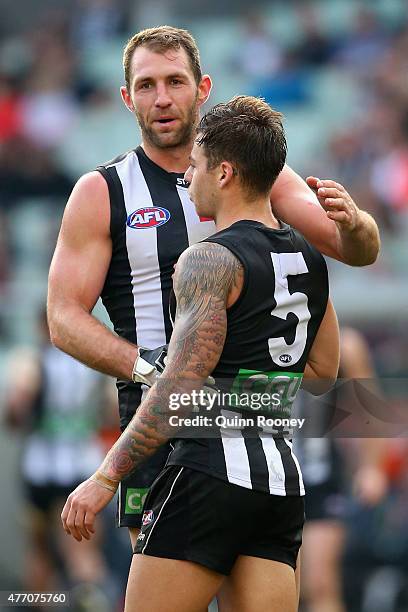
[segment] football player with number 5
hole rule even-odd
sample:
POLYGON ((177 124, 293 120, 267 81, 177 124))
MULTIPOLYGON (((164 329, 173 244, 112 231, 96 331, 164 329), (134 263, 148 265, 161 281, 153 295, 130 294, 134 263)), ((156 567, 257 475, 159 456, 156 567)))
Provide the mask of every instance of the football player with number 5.
MULTIPOLYGON (((186 393, 203 385, 210 374, 217 381, 249 379, 260 374, 281 386, 294 380, 320 381, 322 393, 336 380, 339 360, 339 334, 336 316, 328 296, 327 268, 323 257, 299 233, 273 216, 268 195, 286 160, 286 142, 280 115, 259 98, 239 96, 207 113, 200 122, 186 177, 197 214, 214 217, 217 233, 185 251, 179 260, 173 281, 177 306, 174 328, 163 373, 154 384, 124 432, 108 454, 98 471, 69 496, 61 516, 65 530, 79 540, 92 537, 94 516, 111 500, 120 481, 143 468, 143 462, 178 434, 170 425, 169 397, 175 393, 186 393)), ((233 427, 220 427, 219 436, 176 438, 166 465, 147 495, 142 523, 129 576, 125 610, 129 612, 202 611, 217 593, 220 611, 255 612, 262 610, 296 611, 297 605, 296 569, 304 519, 304 488, 300 468, 290 441, 281 433, 258 427, 233 427)), ((229 404, 227 413, 240 415, 240 410, 229 404)))

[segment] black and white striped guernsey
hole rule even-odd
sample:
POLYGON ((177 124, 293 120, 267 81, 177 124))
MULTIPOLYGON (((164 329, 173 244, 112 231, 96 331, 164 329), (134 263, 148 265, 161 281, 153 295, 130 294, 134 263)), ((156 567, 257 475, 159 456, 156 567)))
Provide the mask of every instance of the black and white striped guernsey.
MULTIPOLYGON (((218 363, 212 374, 219 388, 231 391, 237 390, 242 399, 248 390, 268 389, 269 394, 278 393, 279 408, 270 407, 274 416, 290 416, 293 403, 301 382, 308 355, 326 310, 328 295, 328 276, 324 259, 299 233, 287 226, 274 230, 256 221, 242 220, 206 240, 226 246, 242 263, 244 270, 244 287, 238 300, 227 312, 227 331, 225 343, 218 363)), ((259 426, 259 406, 250 407, 218 401, 217 412, 229 419, 228 424, 212 430, 212 436, 193 435, 177 439, 168 460, 169 465, 183 465, 240 486, 277 495, 304 495, 304 486, 298 461, 292 450, 292 442, 278 429, 259 426)))
MULTIPOLYGON (((182 174, 167 172, 148 158, 142 148, 138 147, 97 168, 108 183, 111 213, 110 229, 112 241, 112 258, 101 296, 117 334, 135 344, 149 348, 154 348, 169 342, 172 328, 169 313, 169 298, 175 264, 183 251, 190 245, 196 243, 214 233, 215 227, 212 221, 200 220, 190 199, 182 174)), ((127 426, 142 398, 141 386, 118 379, 119 405, 122 429, 127 426)))

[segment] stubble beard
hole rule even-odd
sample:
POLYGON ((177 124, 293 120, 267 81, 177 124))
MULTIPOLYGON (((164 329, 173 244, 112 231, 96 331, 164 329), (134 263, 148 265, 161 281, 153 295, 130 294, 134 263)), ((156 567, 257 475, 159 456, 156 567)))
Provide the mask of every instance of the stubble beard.
POLYGON ((171 138, 168 134, 158 134, 153 128, 149 127, 137 111, 135 113, 141 130, 143 142, 148 142, 153 146, 159 149, 168 149, 175 148, 186 145, 193 142, 193 137, 198 121, 198 112, 196 104, 197 96, 189 110, 186 118, 182 123, 179 129, 171 134, 171 138))

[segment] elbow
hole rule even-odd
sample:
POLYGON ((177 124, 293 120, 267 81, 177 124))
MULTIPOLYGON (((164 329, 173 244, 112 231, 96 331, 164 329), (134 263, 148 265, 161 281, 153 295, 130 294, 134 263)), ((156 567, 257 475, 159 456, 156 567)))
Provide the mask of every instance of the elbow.
POLYGON ((378 257, 380 249, 379 245, 372 248, 359 253, 357 256, 346 258, 343 259, 343 262, 351 266, 356 267, 364 267, 375 263, 378 257))
POLYGON ((47 315, 49 335, 51 343, 57 348, 63 350, 64 348, 64 343, 63 341, 64 335, 61 328, 61 324, 58 318, 55 314, 52 309, 48 308, 47 315))
POLYGON ((336 377, 328 377, 326 378, 306 379, 303 384, 303 388, 310 393, 315 396, 319 396, 329 392, 332 389, 336 382, 336 377))
POLYGON ((72 306, 67 300, 56 295, 54 295, 49 291, 47 303, 47 322, 50 342, 57 348, 67 353, 67 345, 70 335, 70 326, 75 324, 75 311, 73 311, 72 306))
POLYGON ((379 231, 373 219, 375 226, 371 232, 367 232, 363 234, 357 230, 355 235, 358 239, 359 248, 351 249, 351 253, 348 255, 344 251, 344 263, 352 266, 359 267, 370 265, 376 262, 377 259, 380 252, 381 242, 379 231))
POLYGON ((305 372, 302 385, 304 389, 313 395, 322 395, 330 391, 336 383, 338 374, 338 361, 336 368, 333 364, 327 365, 329 364, 322 365, 314 364, 312 367, 309 363, 309 368, 305 372))
POLYGON ((51 325, 49 321, 49 335, 51 343, 57 348, 62 349, 63 347, 62 337, 58 328, 59 327, 55 325, 51 325))
POLYGON ((378 244, 373 246, 371 250, 366 253, 365 262, 359 265, 367 266, 365 265, 370 265, 376 262, 377 259, 380 251, 380 241, 378 241, 378 244))

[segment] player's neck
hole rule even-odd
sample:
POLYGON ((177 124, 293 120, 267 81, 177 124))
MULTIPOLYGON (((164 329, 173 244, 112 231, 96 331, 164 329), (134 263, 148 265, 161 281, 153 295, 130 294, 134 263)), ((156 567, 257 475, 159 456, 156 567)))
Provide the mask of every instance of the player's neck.
POLYGON ((178 147, 163 149, 158 148, 148 142, 144 141, 141 145, 146 154, 152 161, 163 169, 168 172, 183 173, 187 171, 189 164, 189 157, 192 147, 192 143, 178 147))
POLYGON ((279 229, 280 225, 278 221, 273 215, 269 199, 262 198, 248 202, 247 200, 236 198, 232 198, 217 207, 215 218, 217 232, 225 229, 234 223, 243 220, 251 220, 259 222, 273 229, 279 229))

